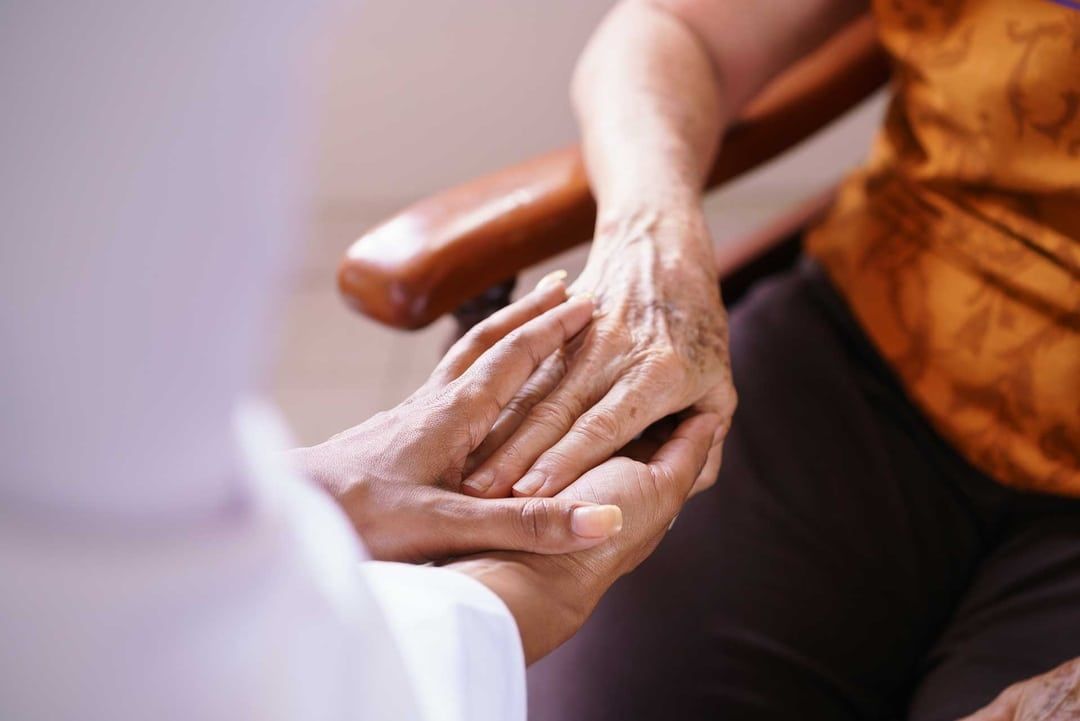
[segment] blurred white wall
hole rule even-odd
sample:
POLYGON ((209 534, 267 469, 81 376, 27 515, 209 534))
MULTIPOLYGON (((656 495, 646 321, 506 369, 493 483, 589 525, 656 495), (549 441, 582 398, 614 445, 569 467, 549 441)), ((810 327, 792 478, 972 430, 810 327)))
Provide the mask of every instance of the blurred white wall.
MULTIPOLYGON (((297 260, 284 313, 282 343, 271 389, 302 442, 314 442, 400 400, 425 377, 448 331, 445 323, 415 335, 388 331, 347 311, 335 293, 333 273, 342 250, 363 230, 404 205, 438 189, 576 140, 567 87, 576 56, 612 0, 367 0, 337 22, 318 53, 321 106, 310 221, 305 248, 297 260)), ((871 104, 813 144, 709 200, 708 207, 716 239, 748 229, 836 178, 861 158, 881 103, 871 104)), ((582 249, 545 266, 577 269, 583 257, 582 249)), ((539 276, 539 270, 522 280, 524 286, 539 276)))
POLYGON ((365 0, 347 27, 340 27, 336 46, 327 56, 330 103, 326 109, 320 163, 323 200, 330 202, 401 202, 575 139, 566 85, 577 54, 611 0, 365 0))

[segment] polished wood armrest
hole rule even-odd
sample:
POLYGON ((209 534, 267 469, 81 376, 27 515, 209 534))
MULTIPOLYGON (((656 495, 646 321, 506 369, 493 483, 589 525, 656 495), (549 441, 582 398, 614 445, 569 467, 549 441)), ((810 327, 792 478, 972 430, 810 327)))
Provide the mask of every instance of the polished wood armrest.
MULTIPOLYGON (((575 146, 548 154, 458 186, 415 203, 358 238, 347 251, 338 271, 338 285, 349 305, 386 325, 402 328, 421 328, 490 287, 513 277, 523 269, 592 238, 596 212, 579 147, 575 146)), ((871 17, 863 17, 850 25, 783 74, 752 102, 726 133, 707 186, 713 188, 786 151, 814 133, 873 93, 888 78, 888 64, 877 42, 871 17)))

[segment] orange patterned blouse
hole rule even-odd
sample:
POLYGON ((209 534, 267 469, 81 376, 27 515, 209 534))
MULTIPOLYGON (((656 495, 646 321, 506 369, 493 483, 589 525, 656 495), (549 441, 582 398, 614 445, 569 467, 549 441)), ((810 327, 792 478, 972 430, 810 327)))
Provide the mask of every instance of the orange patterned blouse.
POLYGON ((1080 497, 1080 3, 1075 0, 874 0, 881 40, 895 61, 894 96, 867 166, 846 180, 831 215, 808 236, 807 248, 825 267, 864 328, 938 432, 980 469, 1012 487, 1080 497))

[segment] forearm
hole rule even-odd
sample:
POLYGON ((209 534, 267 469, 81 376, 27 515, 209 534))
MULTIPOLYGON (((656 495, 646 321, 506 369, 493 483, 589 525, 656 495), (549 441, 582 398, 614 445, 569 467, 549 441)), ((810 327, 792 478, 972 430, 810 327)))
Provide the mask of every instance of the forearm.
POLYGON ((626 236, 666 237, 657 254, 711 262, 707 233, 692 232, 700 221, 700 197, 726 126, 772 78, 810 51, 867 6, 865 0, 625 0, 608 15, 587 46, 575 74, 573 90, 590 181, 598 203, 599 221, 592 259, 608 257, 626 243, 626 236))
MULTIPOLYGON (((610 13, 595 34, 581 58, 573 81, 573 99, 579 121, 590 181, 599 206, 599 224, 624 222, 634 216, 647 225, 650 215, 684 212, 696 208, 724 126, 730 112, 708 54, 689 28, 671 14, 645 2, 625 2, 610 13)), ((605 252, 605 245, 623 234, 598 232, 596 252, 605 252)))

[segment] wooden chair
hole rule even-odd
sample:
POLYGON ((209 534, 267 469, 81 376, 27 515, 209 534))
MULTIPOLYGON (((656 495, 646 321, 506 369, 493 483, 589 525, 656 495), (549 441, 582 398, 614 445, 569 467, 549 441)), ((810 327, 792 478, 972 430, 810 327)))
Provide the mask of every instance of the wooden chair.
MULTIPOLYGON (((508 302, 518 272, 592 238, 596 209, 587 181, 580 150, 577 146, 544 155, 421 200, 361 236, 348 250, 337 273, 340 290, 351 307, 379 322, 402 329, 420 329, 449 311, 455 313, 462 331, 508 302)), ((786 71, 753 101, 726 134, 707 187, 716 187, 769 160, 814 134, 878 89, 888 79, 889 69, 869 15, 850 24, 817 50, 786 71)), ((759 232, 721 247, 716 255, 725 298, 729 303, 759 277, 789 263, 797 256, 799 231, 829 204, 831 189, 759 232)))

